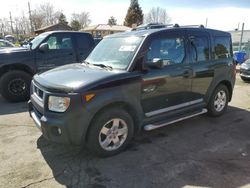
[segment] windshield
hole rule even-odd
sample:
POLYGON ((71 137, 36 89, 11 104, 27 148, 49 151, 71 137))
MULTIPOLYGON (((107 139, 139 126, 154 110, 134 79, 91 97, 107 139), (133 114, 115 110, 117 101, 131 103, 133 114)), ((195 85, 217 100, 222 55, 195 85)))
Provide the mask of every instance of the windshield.
POLYGON ((131 36, 133 37, 112 38, 106 38, 101 41, 95 48, 86 60, 86 62, 90 63, 91 64, 102 64, 102 65, 111 67, 115 69, 126 69, 128 66, 140 44, 142 40, 142 37, 137 37, 131 36))
POLYGON ((31 42, 32 45, 31 48, 34 49, 48 36, 48 33, 44 33, 42 34, 41 34, 34 38, 31 42))

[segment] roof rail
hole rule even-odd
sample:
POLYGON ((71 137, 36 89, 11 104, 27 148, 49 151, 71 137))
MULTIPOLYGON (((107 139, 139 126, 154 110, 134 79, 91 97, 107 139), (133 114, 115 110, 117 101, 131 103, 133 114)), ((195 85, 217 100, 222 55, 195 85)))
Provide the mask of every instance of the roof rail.
POLYGON ((141 25, 137 27, 132 29, 133 31, 138 30, 154 29, 164 28, 173 26, 173 24, 169 24, 157 23, 151 23, 147 24, 141 25))
POLYGON ((184 25, 180 26, 177 24, 176 24, 173 26, 178 25, 175 27, 192 27, 205 28, 204 25, 200 24, 201 25, 184 25))
POLYGON ((131 31, 145 30, 152 29, 168 28, 169 27, 179 28, 184 27, 190 27, 205 28, 204 25, 181 25, 180 27, 180 25, 176 23, 175 24, 171 24, 155 23, 149 23, 147 24, 141 25, 135 28, 131 29, 131 31))

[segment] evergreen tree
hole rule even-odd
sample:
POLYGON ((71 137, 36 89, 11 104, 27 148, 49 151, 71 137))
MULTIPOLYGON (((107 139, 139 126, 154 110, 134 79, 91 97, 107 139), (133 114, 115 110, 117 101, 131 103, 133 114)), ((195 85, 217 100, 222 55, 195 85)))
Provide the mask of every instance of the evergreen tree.
POLYGON ((63 23, 67 25, 68 23, 66 20, 66 16, 62 13, 61 13, 58 19, 59 23, 63 23))
POLYGON ((108 21, 108 25, 117 25, 117 20, 112 16, 111 16, 108 21))
POLYGON ((131 24, 141 25, 143 22, 143 13, 141 8, 138 2, 138 0, 131 0, 131 3, 129 8, 128 9, 127 14, 125 18, 124 25, 127 26, 131 27, 133 25, 131 24))
POLYGON ((77 31, 81 29, 81 25, 78 20, 72 20, 70 24, 70 25, 74 31, 77 31))

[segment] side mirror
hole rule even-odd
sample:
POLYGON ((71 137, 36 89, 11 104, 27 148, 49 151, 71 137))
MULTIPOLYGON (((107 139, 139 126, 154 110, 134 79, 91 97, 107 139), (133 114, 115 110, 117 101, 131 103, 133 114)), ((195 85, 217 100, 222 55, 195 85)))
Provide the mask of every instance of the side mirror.
POLYGON ((48 43, 43 43, 39 46, 39 50, 42 52, 46 52, 49 48, 48 47, 48 43))
POLYGON ((164 64, 162 59, 158 58, 154 58, 151 62, 147 62, 146 64, 148 67, 160 69, 164 67, 164 64))

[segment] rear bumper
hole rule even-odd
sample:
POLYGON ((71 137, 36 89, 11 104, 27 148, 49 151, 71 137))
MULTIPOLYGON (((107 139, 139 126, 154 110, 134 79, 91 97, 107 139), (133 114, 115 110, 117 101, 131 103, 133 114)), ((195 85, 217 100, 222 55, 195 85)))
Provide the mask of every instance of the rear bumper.
POLYGON ((43 114, 38 111, 33 103, 35 102, 31 96, 31 100, 28 102, 29 110, 30 117, 33 119, 35 124, 42 133, 45 138, 53 142, 65 144, 80 145, 84 144, 86 132, 91 120, 90 119, 87 111, 81 110, 77 111, 75 108, 75 111, 70 111, 66 113, 51 113, 53 112, 43 114))

